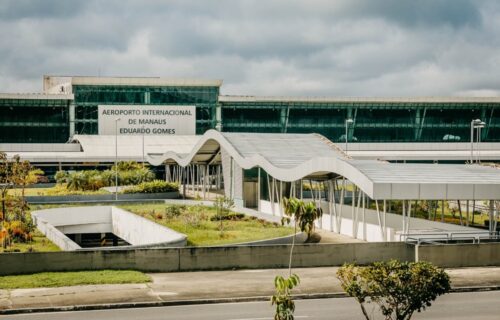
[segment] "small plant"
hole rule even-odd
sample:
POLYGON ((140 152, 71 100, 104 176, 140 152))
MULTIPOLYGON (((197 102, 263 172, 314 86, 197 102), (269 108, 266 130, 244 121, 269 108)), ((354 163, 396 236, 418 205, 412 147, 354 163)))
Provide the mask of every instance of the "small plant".
POLYGON ((220 196, 215 199, 214 204, 215 209, 216 207, 216 220, 220 221, 219 229, 221 238, 223 235, 223 221, 227 219, 226 218, 230 211, 234 206, 234 201, 230 198, 224 196, 220 196))
POLYGON ((271 298, 271 304, 276 306, 274 320, 293 320, 294 318, 295 304, 292 298, 291 291, 295 287, 300 283, 300 279, 298 275, 293 274, 286 278, 282 276, 276 276, 274 281, 275 289, 275 294, 271 298))
POLYGON ((234 221, 239 221, 244 219, 245 217, 246 216, 242 213, 231 212, 226 215, 220 216, 215 215, 210 218, 211 221, 217 221, 221 219, 223 220, 234 221))
POLYGON ((371 319, 366 309, 366 304, 375 303, 386 320, 409 320, 415 311, 420 312, 430 306, 433 301, 439 296, 449 292, 450 288, 450 279, 444 270, 426 262, 400 262, 395 259, 388 262, 378 262, 368 266, 362 267, 351 264, 343 265, 337 272, 337 277, 340 281, 342 287, 346 293, 357 300, 366 319, 371 319))
POLYGON ((307 232, 307 239, 306 241, 310 239, 314 231, 315 226, 314 224, 316 220, 321 218, 322 214, 322 209, 312 202, 306 203, 303 201, 293 197, 291 198, 284 198, 283 201, 284 216, 281 220, 282 224, 290 223, 293 219, 295 229, 299 228, 303 232, 307 232))
POLYGON ((182 215, 182 219, 184 223, 185 224, 194 228, 196 228, 200 226, 203 219, 203 213, 195 210, 191 210, 189 213, 189 214, 182 215))
POLYGON ((171 219, 180 216, 183 210, 184 211, 186 209, 185 206, 181 206, 174 205, 170 206, 167 206, 165 209, 165 218, 167 219, 171 219))

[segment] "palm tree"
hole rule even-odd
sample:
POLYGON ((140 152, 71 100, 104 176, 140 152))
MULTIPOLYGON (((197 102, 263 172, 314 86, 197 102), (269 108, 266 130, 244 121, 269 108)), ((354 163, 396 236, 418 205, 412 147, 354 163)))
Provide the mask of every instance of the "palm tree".
POLYGON ((314 222, 318 219, 320 219, 322 215, 322 209, 313 202, 310 202, 304 205, 303 211, 298 222, 301 230, 302 231, 307 233, 307 239, 306 241, 310 240, 311 236, 314 232, 315 226, 314 222))

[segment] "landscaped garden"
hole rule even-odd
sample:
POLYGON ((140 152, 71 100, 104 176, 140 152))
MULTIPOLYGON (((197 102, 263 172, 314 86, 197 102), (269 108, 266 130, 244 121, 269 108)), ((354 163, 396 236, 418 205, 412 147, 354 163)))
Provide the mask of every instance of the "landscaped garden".
POLYGON ((119 193, 127 194, 134 193, 161 193, 174 191, 178 191, 179 188, 177 184, 155 179, 155 174, 147 167, 132 160, 127 162, 120 162, 115 166, 108 170, 58 171, 55 176, 56 183, 55 187, 47 188, 15 188, 8 190, 8 194, 14 196, 54 196, 77 195, 91 195, 108 194, 111 192, 103 188, 116 186, 116 181, 120 187, 119 193))
POLYGON ((188 245, 194 246, 217 245, 254 241, 281 237, 293 234, 293 228, 281 226, 279 223, 274 223, 228 210, 226 213, 217 213, 217 207, 211 207, 199 205, 192 206, 178 205, 169 205, 157 203, 137 203, 133 204, 121 205, 119 207, 132 212, 182 233, 187 235, 188 245))
MULTIPOLYGON (((150 220, 184 234, 187 236, 188 246, 202 246, 219 245, 264 240, 292 235, 294 231, 291 227, 283 226, 279 223, 270 222, 227 209, 222 210, 227 212, 216 213, 218 210, 216 206, 193 205, 180 205, 166 204, 160 201, 152 201, 148 202, 135 202, 128 204, 121 204, 116 206, 120 208, 132 212, 150 220)), ((75 204, 71 205, 63 204, 46 204, 32 205, 31 210, 39 210, 64 207, 81 206, 110 205, 108 204, 94 204, 75 204)))

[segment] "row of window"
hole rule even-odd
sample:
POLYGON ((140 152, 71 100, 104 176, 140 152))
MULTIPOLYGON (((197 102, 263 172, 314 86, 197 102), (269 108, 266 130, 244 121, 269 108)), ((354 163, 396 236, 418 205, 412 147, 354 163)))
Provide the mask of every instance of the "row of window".
POLYGON ((44 126, 15 126, 15 127, 0 125, 0 143, 63 143, 67 141, 69 136, 69 126, 50 127, 44 126))
POLYGON ((118 103, 133 104, 179 104, 208 103, 213 104, 217 103, 218 97, 218 89, 209 87, 191 88, 193 87, 164 87, 160 88, 138 87, 119 87, 101 86, 95 87, 75 86, 73 89, 75 97, 75 104, 78 105, 87 103, 114 104, 118 103))

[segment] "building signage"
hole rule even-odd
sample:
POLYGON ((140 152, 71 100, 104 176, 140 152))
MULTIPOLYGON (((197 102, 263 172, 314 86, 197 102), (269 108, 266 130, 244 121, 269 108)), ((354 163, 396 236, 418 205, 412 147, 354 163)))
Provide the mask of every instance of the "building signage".
POLYGON ((193 135, 196 133, 196 106, 134 105, 98 105, 98 131, 100 135, 115 135, 115 130, 118 135, 193 135))

